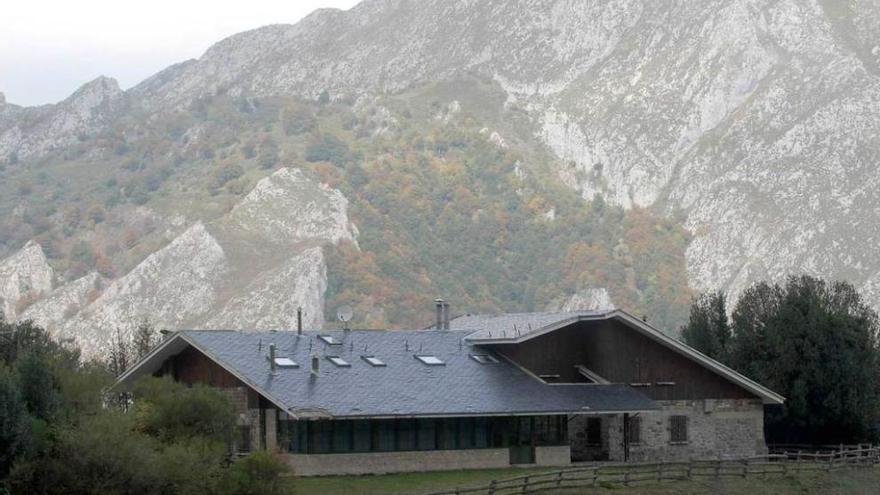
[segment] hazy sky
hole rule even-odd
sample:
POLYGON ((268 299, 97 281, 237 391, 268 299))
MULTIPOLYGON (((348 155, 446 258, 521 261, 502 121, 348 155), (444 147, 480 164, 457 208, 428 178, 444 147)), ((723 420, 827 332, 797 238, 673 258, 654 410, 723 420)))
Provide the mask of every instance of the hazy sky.
POLYGON ((357 4, 359 0, 151 0, 138 2, 115 0, 3 0, 0 4, 0 92, 4 92, 8 102, 23 105, 34 105, 61 101, 82 85, 100 75, 116 78, 124 90, 171 64, 200 56, 212 44, 229 35, 268 24, 294 23, 317 8, 328 7, 347 9, 357 4))

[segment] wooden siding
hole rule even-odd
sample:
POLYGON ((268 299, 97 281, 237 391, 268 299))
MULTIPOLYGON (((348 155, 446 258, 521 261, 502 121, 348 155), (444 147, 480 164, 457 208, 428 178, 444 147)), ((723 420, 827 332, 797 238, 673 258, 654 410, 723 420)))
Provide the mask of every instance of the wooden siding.
POLYGON ((614 383, 642 383, 651 385, 637 388, 650 398, 657 400, 725 399, 756 398, 752 393, 690 359, 662 345, 615 319, 597 322, 581 322, 519 344, 498 345, 493 348, 537 375, 559 375, 558 383, 587 382, 575 369, 575 365, 583 365, 602 377, 614 383), (664 383, 674 382, 674 385, 658 385, 664 383))
POLYGON ((169 359, 169 364, 174 380, 189 384, 199 383, 220 388, 228 388, 245 387, 246 385, 233 375, 196 349, 191 346, 169 359))

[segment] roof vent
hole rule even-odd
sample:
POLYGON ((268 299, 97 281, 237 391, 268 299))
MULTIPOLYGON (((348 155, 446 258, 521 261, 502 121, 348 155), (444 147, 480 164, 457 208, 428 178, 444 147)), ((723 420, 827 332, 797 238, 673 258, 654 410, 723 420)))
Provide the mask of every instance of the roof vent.
POLYGON ((297 333, 298 335, 302 335, 302 316, 303 312, 302 307, 298 307, 297 310, 297 333))
POLYGON ((270 369, 273 374, 276 369, 276 348, 274 343, 269 344, 269 353, 270 369))
POLYGON ((319 371, 319 367, 320 361, 319 357, 316 355, 312 355, 311 360, 311 374, 317 376, 319 371))

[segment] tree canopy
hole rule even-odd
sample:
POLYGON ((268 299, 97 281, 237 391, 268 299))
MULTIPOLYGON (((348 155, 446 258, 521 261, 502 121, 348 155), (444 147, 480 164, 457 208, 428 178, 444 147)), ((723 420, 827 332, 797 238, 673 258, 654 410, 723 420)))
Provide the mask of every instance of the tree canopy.
MULTIPOLYGON (((809 276, 790 277, 784 284, 758 283, 746 290, 737 302, 732 314, 732 336, 726 350, 718 355, 735 369, 786 397, 783 407, 768 409, 766 420, 768 442, 823 444, 872 440, 876 437, 875 425, 878 411, 878 317, 851 284, 843 282, 828 282, 809 276)), ((723 300, 717 294, 701 297, 694 305, 684 338, 699 349, 714 352, 720 340, 714 337, 722 322, 723 300)))

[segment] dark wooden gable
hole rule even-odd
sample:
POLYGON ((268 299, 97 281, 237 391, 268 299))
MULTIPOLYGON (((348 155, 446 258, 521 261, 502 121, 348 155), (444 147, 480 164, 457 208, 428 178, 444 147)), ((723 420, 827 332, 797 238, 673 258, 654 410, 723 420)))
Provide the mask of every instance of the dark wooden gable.
POLYGON ((548 381, 567 383, 586 381, 574 367, 581 364, 612 383, 640 384, 639 390, 649 397, 658 400, 677 400, 715 398, 757 398, 754 394, 689 358, 653 340, 616 319, 592 322, 580 322, 518 344, 496 345, 494 349, 535 374, 547 376, 548 381))
POLYGON ((199 383, 220 388, 228 388, 247 387, 244 383, 203 353, 191 346, 190 346, 168 360, 165 370, 171 373, 174 380, 189 384, 199 383))

